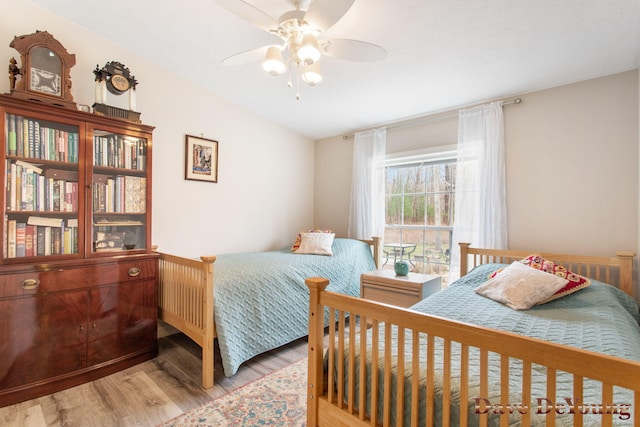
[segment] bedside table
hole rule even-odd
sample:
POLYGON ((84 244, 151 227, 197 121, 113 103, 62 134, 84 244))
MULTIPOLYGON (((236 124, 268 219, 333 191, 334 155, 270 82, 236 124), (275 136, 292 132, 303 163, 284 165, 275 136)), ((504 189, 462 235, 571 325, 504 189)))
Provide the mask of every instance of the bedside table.
POLYGON ((360 295, 363 298, 407 308, 432 294, 441 290, 441 277, 437 275, 428 275, 410 272, 407 276, 397 276, 393 270, 382 269, 361 274, 360 285, 360 295))

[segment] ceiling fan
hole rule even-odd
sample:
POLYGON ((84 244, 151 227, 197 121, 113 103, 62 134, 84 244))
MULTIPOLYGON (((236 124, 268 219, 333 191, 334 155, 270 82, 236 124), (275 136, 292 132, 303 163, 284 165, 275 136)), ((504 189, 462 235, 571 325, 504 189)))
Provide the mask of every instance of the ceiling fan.
MULTIPOLYGON (((292 81, 294 76, 296 89, 301 81, 311 86, 318 84, 322 79, 318 62, 324 56, 353 61, 377 61, 386 58, 386 52, 382 47, 368 42, 348 39, 332 39, 322 37, 323 33, 339 21, 351 7, 356 0, 288 0, 295 9, 285 12, 277 20, 244 0, 215 0, 224 8, 253 25, 266 31, 274 36, 274 43, 230 56, 223 61, 223 65, 228 66, 239 65, 255 61, 263 60, 263 69, 275 77, 289 70, 289 87, 295 86, 292 81)), ((298 92, 295 99, 299 99, 298 92)))

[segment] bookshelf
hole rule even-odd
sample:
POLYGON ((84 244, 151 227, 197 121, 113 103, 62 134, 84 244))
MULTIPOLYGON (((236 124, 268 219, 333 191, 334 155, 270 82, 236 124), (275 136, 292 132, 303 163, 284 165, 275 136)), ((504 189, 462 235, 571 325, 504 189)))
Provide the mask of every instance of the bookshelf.
POLYGON ((0 373, 0 407, 76 385, 119 370, 157 355, 157 255, 151 251, 151 218, 152 126, 0 94, 0 126, 3 130, 0 169, 4 180, 0 200, 4 212, 1 230, 0 266, 0 373))
POLYGON ((91 191, 92 208, 92 225, 93 233, 92 250, 97 253, 123 250, 134 250, 148 247, 146 227, 147 207, 147 138, 138 136, 125 135, 96 129, 93 133, 93 175, 91 191))

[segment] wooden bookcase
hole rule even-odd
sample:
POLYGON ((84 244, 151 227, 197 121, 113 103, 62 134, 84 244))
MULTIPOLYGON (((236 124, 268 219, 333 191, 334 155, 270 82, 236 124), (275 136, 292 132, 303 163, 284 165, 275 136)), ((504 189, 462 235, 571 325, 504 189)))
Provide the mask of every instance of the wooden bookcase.
POLYGON ((151 155, 153 127, 0 94, 0 126, 2 133, 0 172, 4 178, 0 200, 4 211, 0 251, 0 407, 89 381, 157 356, 157 255, 151 252, 151 155))

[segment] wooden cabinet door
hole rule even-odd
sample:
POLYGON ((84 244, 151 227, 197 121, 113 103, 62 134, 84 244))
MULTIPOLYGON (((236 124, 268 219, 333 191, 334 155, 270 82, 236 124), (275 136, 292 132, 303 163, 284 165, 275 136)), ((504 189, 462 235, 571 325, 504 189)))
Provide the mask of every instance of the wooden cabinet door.
POLYGON ((90 366, 133 353, 147 351, 156 345, 157 329, 157 301, 155 280, 129 282, 96 288, 89 291, 89 309, 88 362, 90 366))
POLYGON ((86 329, 87 295, 86 291, 73 292, 37 294, 26 297, 0 300, 0 390, 31 383, 75 371, 86 367, 86 329))

